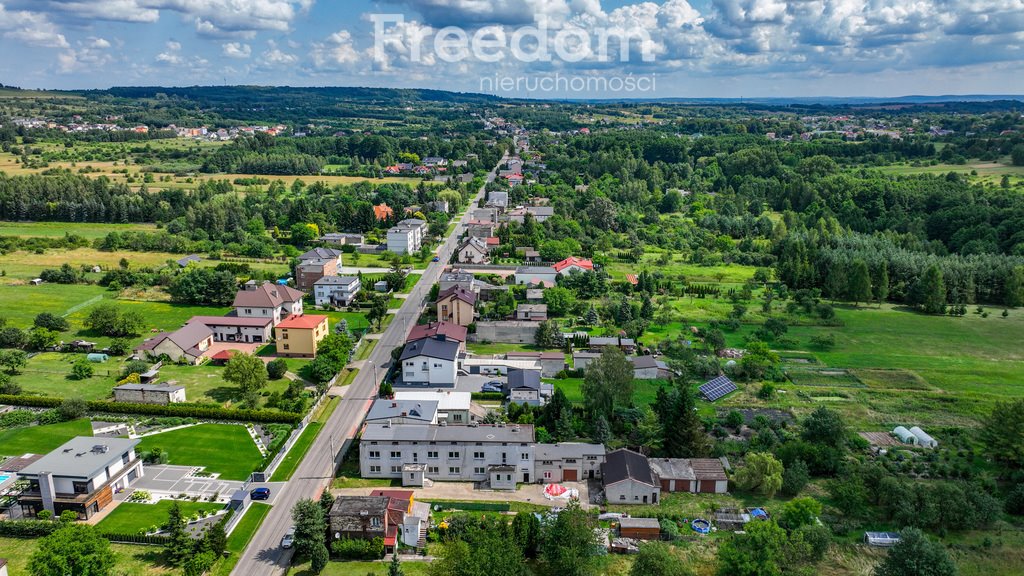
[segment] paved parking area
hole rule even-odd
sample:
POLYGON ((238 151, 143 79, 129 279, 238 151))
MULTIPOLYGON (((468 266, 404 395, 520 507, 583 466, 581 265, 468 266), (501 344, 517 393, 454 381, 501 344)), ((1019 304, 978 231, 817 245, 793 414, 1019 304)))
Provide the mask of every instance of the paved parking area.
MULTIPOLYGON (((132 489, 145 490, 157 497, 164 495, 176 495, 184 493, 190 496, 197 496, 206 499, 217 493, 218 501, 228 502, 235 491, 241 489, 245 483, 241 481, 232 481, 206 477, 198 477, 192 475, 196 468, 185 466, 161 465, 150 465, 144 467, 144 476, 132 485, 132 489)), ((271 489, 271 495, 267 503, 272 504, 283 483, 279 482, 270 482, 266 483, 251 483, 245 487, 249 490, 259 487, 267 487, 271 489)))
POLYGON ((492 375, 470 374, 472 375, 459 376, 456 383, 456 390, 468 392, 481 392, 482 385, 488 382, 496 381, 505 384, 507 377, 499 375, 492 375))

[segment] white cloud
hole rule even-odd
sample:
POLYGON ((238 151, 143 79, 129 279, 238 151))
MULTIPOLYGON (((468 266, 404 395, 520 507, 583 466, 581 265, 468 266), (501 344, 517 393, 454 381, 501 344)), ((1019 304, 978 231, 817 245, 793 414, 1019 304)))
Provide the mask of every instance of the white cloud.
POLYGON ((244 59, 249 58, 251 54, 251 47, 247 44, 236 42, 222 44, 222 53, 229 58, 244 59))
POLYGON ((142 5, 156 9, 174 11, 196 21, 198 30, 210 34, 255 31, 264 30, 287 31, 292 21, 312 6, 312 0, 136 0, 142 5))
POLYGON ((45 14, 41 14, 19 10, 7 10, 4 4, 0 3, 0 31, 3 31, 3 37, 36 47, 53 48, 68 48, 69 44, 63 34, 58 32, 56 27, 48 19, 45 14))
POLYGON ((278 48, 276 42, 272 41, 268 41, 268 49, 262 53, 259 59, 259 65, 265 68, 275 68, 293 65, 299 61, 298 57, 292 54, 284 52, 278 48))
POLYGON ((343 29, 331 35, 323 42, 314 43, 310 55, 314 67, 319 70, 333 70, 345 68, 349 68, 363 60, 363 56, 357 51, 351 33, 343 29))

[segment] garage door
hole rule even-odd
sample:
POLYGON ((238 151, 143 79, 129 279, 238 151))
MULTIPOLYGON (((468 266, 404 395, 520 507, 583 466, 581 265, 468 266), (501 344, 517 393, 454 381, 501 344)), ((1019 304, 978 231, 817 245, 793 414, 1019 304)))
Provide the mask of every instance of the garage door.
POLYGON ((711 480, 703 480, 699 482, 699 487, 698 491, 701 493, 715 493, 715 481, 711 480))
POLYGON ((563 472, 563 481, 578 481, 578 471, 575 469, 565 469, 563 472))

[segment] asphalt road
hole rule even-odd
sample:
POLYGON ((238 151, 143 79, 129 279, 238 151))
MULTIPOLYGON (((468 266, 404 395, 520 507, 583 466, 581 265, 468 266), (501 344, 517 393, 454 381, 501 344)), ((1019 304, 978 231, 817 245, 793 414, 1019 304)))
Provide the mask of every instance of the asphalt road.
MULTIPOLYGON (((362 423, 390 362, 392 349, 404 345, 409 332, 419 317, 430 289, 437 281, 465 229, 465 224, 484 191, 482 187, 457 226, 438 250, 439 262, 430 263, 371 354, 368 363, 358 374, 293 475, 276 496, 274 505, 233 570, 231 575, 246 576, 282 575, 290 564, 293 551, 280 548, 280 540, 292 523, 291 510, 296 502, 304 498, 317 499, 333 478, 339 453, 343 446, 354 437, 362 423)), ((487 177, 488 182, 494 181, 498 166, 487 177)))

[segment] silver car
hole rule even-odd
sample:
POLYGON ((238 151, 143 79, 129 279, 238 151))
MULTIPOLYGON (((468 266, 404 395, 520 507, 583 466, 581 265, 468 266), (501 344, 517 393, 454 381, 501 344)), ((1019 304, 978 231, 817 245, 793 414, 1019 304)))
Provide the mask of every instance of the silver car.
POLYGON ((285 549, 289 549, 293 546, 294 542, 295 526, 291 526, 282 538, 281 543, 281 547, 285 549))

